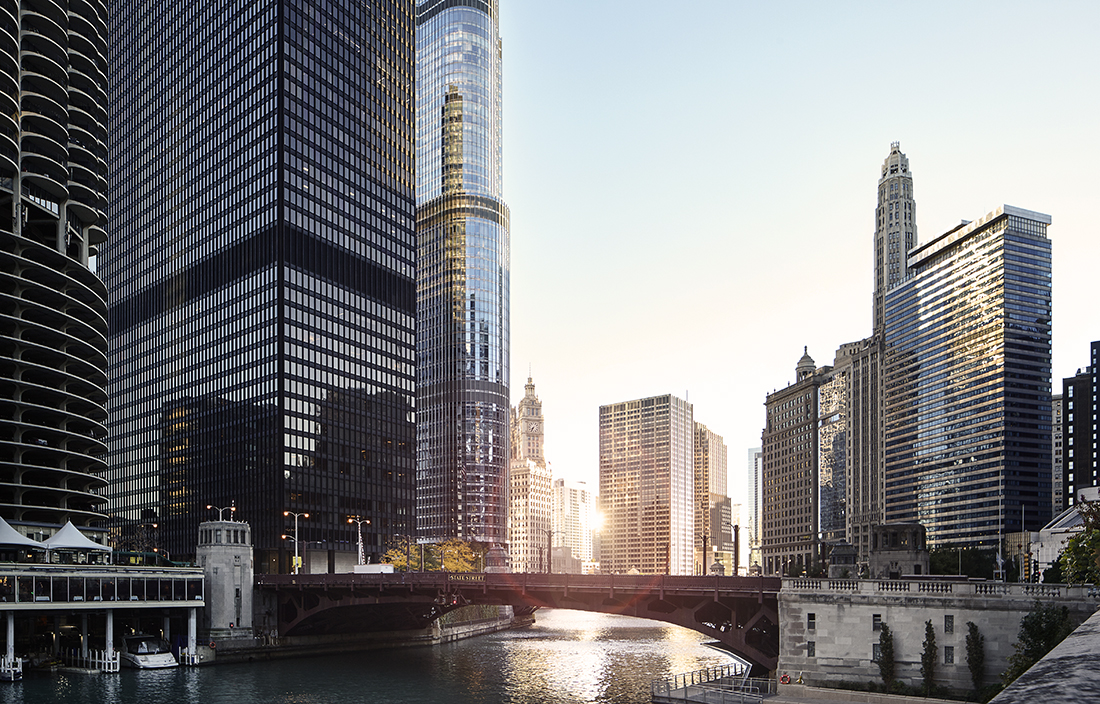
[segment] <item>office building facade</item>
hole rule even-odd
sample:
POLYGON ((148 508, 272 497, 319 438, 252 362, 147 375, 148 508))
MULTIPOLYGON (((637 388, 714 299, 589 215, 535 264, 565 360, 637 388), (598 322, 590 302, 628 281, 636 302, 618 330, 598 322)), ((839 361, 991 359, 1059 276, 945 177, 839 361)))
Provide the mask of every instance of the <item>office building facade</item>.
POLYGON ((761 447, 749 449, 747 453, 748 487, 748 501, 742 514, 745 520, 742 535, 745 539, 748 551, 747 557, 748 567, 750 574, 758 574, 762 564, 761 549, 761 521, 763 478, 763 453, 761 447))
POLYGON ((692 575, 695 541, 694 460, 694 425, 692 404, 671 395, 600 406, 600 494, 604 520, 600 548, 601 571, 617 574, 627 573, 692 575))
POLYGON ((106 175, 106 8, 103 2, 22 1, 9 3, 0 31, 5 62, 0 71, 0 248, 0 322, 0 515, 22 533, 46 538, 69 520, 103 543, 102 525, 107 513, 103 490, 106 485, 106 288, 92 266, 105 241, 106 175))
POLYGON ((835 356, 834 367, 836 373, 843 381, 846 391, 836 402, 845 406, 844 481, 844 538, 857 549, 857 562, 865 563, 869 558, 873 526, 884 523, 882 458, 879 428, 882 389, 879 382, 881 339, 878 335, 860 341, 841 345, 835 356))
POLYGON ((1100 375, 1100 341, 1090 343, 1090 366, 1080 369, 1074 377, 1064 379, 1062 383, 1061 468, 1061 492, 1065 503, 1063 509, 1079 501, 1080 489, 1100 485, 1100 464, 1098 460, 1098 379, 1100 375))
POLYGON ((922 523, 930 544, 996 548, 1003 536, 1023 530, 1036 530, 1050 520, 1051 410, 1051 248, 1046 232, 1050 217, 1006 205, 975 222, 965 223, 908 253, 909 278, 886 293, 883 361, 885 470, 885 512, 888 523, 922 523))
POLYGON ((502 199, 501 59, 498 3, 494 0, 429 0, 416 5, 417 87, 416 91, 418 280, 417 285, 418 336, 417 455, 418 526, 421 538, 432 541, 455 537, 485 544, 501 544, 506 540, 509 454, 509 212, 502 199))
POLYGON ((813 572, 821 566, 823 551, 820 528, 821 512, 819 474, 821 455, 821 436, 818 432, 823 387, 833 380, 832 368, 827 366, 818 369, 806 350, 796 366, 796 381, 785 388, 768 395, 765 402, 766 424, 762 434, 763 480, 761 520, 761 555, 765 574, 796 575, 813 572))
POLYGON ((1066 498, 1063 469, 1063 398, 1062 394, 1054 394, 1052 398, 1051 406, 1052 420, 1052 431, 1051 435, 1052 447, 1052 516, 1058 516, 1068 505, 1066 498))
POLYGON ((368 3, 267 0, 245 6, 210 0, 185 5, 139 0, 122 0, 113 9, 109 27, 110 246, 102 262, 109 291, 110 503, 120 540, 155 522, 158 545, 181 557, 192 553, 198 522, 214 515, 206 506, 235 507, 234 518, 251 523, 258 572, 286 571, 295 545, 331 568, 356 560, 356 516, 371 521, 362 525, 366 553, 379 557, 386 537, 415 531, 414 465, 415 321, 414 19, 412 2, 368 3))
POLYGON ((722 437, 703 424, 696 422, 694 443, 695 513, 696 555, 694 559, 695 574, 707 574, 715 560, 715 552, 720 551, 731 552, 733 526, 727 486, 727 449, 722 437))
POLYGON ((568 560, 580 564, 582 572, 587 573, 596 571, 593 548, 593 536, 595 525, 598 499, 586 483, 559 478, 554 480, 552 486, 552 503, 551 512, 554 548, 561 548, 561 554, 568 560))

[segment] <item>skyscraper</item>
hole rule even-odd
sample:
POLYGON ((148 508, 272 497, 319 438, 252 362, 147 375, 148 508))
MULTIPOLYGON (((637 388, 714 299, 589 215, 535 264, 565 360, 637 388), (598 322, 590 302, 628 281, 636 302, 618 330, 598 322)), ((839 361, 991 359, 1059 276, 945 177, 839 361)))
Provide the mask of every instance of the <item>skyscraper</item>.
POLYGON ((593 494, 586 483, 559 478, 554 480, 552 486, 552 508, 551 512, 554 548, 563 548, 563 552, 571 560, 580 562, 582 570, 592 566, 593 556, 593 537, 597 498, 593 494))
POLYGON ((751 574, 757 573, 762 565, 761 548, 761 515, 763 499, 763 454, 762 447, 748 449, 748 500, 745 511, 742 515, 746 520, 747 531, 743 529, 742 535, 746 536, 748 545, 748 566, 751 574))
POLYGON ((727 486, 727 449, 722 437, 703 424, 696 422, 694 442, 694 469, 696 556, 694 560, 696 574, 707 574, 714 561, 716 551, 732 551, 732 534, 731 507, 727 486))
POLYGON ((1077 502, 1080 489, 1100 485, 1100 462, 1098 458, 1098 420, 1100 416, 1097 399, 1100 376, 1100 341, 1094 341, 1090 347, 1090 365, 1079 370, 1075 376, 1064 379, 1062 383, 1061 468, 1062 495, 1065 509, 1077 502))
POLYGON ((834 363, 836 374, 844 379, 846 389, 845 396, 837 400, 846 406, 844 473, 843 477, 845 537, 857 550, 857 559, 861 562, 868 561, 873 526, 883 523, 884 519, 882 462, 880 429, 881 387, 879 379, 881 358, 881 336, 877 334, 858 342, 842 344, 837 351, 834 363))
POLYGON ((876 333, 882 329, 885 317, 884 294, 908 276, 908 251, 917 245, 917 234, 912 176, 907 156, 900 151, 900 142, 893 142, 889 153, 882 167, 879 181, 876 213, 875 244, 874 311, 873 326, 876 333))
POLYGON ((157 522, 159 544, 175 555, 188 555, 207 506, 238 507, 234 517, 251 522, 259 573, 286 569, 293 536, 304 549, 326 551, 328 567, 356 559, 355 530, 350 515, 369 519, 363 530, 367 553, 381 554, 383 536, 414 531, 415 247, 413 2, 364 3, 269 0, 244 5, 212 0, 188 4, 119 0, 110 17, 110 245, 103 260, 110 297, 110 501, 121 537, 142 523, 157 522), (287 511, 302 514, 296 535, 287 511))
POLYGON ((535 392, 535 386, 530 376, 525 387, 525 395, 511 414, 511 470, 509 476, 508 544, 511 570, 515 572, 531 572, 548 571, 552 553, 551 484, 551 471, 543 453, 544 421, 541 402, 535 392))
POLYGON ((1046 232, 1050 216, 1004 205, 975 222, 965 223, 908 252, 909 277, 886 293, 883 360, 885 473, 885 515, 888 522, 921 523, 926 527, 929 544, 996 548, 1001 535, 1040 528, 1051 517, 1051 410, 1051 248, 1046 232))
POLYGON ((97 0, 72 4, 53 0, 10 2, 0 27, 5 61, 0 74, 0 217, 0 387, 0 515, 23 532, 30 525, 47 533, 69 521, 82 528, 101 527, 105 517, 106 391, 106 288, 90 266, 105 240, 106 142, 106 61, 102 47, 107 33, 105 3, 97 0))
POLYGON ((693 446, 694 428, 692 405, 669 394, 600 407, 600 493, 604 520, 600 550, 601 570, 612 573, 626 573, 634 569, 643 574, 692 574, 695 539, 694 472, 693 446))
POLYGON ((417 188, 418 276, 417 511, 420 536, 433 541, 453 537, 489 544, 503 543, 506 539, 507 481, 509 458, 509 212, 502 199, 501 56, 497 0, 428 0, 416 5, 417 89, 417 188))
POLYGON ((820 484, 821 438, 818 429, 824 386, 828 386, 834 377, 832 367, 817 367, 806 351, 796 366, 795 383, 766 396, 766 423, 762 436, 763 474, 761 541, 762 565, 765 573, 798 574, 819 567, 823 554, 821 535, 821 488, 820 484))

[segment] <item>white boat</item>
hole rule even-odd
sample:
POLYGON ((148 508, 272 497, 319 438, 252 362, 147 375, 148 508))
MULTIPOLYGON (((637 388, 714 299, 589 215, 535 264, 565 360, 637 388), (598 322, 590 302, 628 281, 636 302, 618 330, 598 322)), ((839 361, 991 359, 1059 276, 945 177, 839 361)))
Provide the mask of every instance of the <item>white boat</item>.
POLYGON ((120 665, 136 669, 154 669, 178 667, 177 659, 173 654, 168 643, 159 637, 145 634, 137 634, 123 637, 122 647, 119 651, 120 665))

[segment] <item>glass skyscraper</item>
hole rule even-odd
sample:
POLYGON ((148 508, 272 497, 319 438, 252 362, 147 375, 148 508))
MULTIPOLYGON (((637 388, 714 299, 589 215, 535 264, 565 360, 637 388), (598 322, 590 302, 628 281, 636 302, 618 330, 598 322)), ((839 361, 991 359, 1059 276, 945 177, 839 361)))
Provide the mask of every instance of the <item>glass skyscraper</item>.
POLYGON ((236 507, 235 518, 252 523, 258 572, 285 570, 296 538, 302 551, 325 551, 329 569, 357 554, 355 516, 371 520, 362 526, 367 553, 380 555, 385 537, 414 531, 415 275, 414 63, 413 2, 328 0, 166 3, 154 0, 120 0, 112 9, 109 32, 110 240, 104 264, 109 293, 110 501, 120 545, 156 523, 153 541, 176 555, 193 554, 198 521, 215 515, 207 506, 236 507), (297 535, 287 512, 302 513, 297 535))
POLYGON ((1006 205, 974 222, 966 223, 908 252, 908 278, 885 294, 884 369, 885 520, 925 525, 930 544, 995 548, 1004 534, 1039 529, 1051 516, 1051 245, 1045 233, 1051 217, 1006 205))
POLYGON ((493 545, 506 541, 509 450, 509 212, 502 199, 501 54, 496 0, 430 0, 418 4, 416 13, 417 75, 417 181, 416 188, 418 251, 417 516, 420 536, 431 541, 454 537, 493 545))
POLYGON ((103 1, 8 0, 0 17, 0 234, 0 515, 23 533, 49 534, 68 520, 80 528, 102 527, 107 505, 102 493, 106 463, 106 287, 94 272, 94 261, 105 240, 106 142, 106 9, 103 1))

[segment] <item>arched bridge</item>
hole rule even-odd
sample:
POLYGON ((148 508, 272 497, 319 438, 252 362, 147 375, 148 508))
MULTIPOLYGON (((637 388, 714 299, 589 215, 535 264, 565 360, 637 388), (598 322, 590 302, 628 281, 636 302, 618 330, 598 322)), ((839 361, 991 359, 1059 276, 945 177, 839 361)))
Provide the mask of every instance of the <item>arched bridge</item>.
POLYGON ((429 572, 421 573, 363 574, 255 575, 255 586, 262 591, 273 592, 278 606, 278 629, 281 636, 290 636, 424 628, 441 615, 460 606, 483 604, 572 609, 633 616, 667 622, 705 633, 753 665, 755 670, 776 668, 779 642, 777 607, 780 578, 708 576, 540 574, 429 572))

